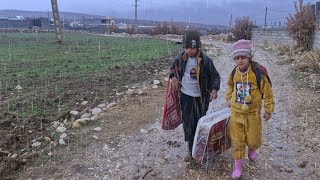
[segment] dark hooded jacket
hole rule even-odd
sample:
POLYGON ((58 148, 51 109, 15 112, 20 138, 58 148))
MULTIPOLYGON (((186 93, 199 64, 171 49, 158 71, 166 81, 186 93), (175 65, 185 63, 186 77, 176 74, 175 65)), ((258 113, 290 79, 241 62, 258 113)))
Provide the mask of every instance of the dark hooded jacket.
MULTIPOLYGON (((197 68, 197 78, 200 90, 201 96, 201 100, 202 104, 203 112, 206 112, 208 108, 208 105, 210 101, 210 94, 213 89, 217 91, 220 89, 220 76, 215 67, 211 59, 206 55, 205 55, 201 49, 199 49, 197 56, 198 65, 197 68)), ((177 77, 181 83, 182 77, 184 74, 185 69, 188 58, 187 53, 183 52, 178 55, 173 63, 170 68, 170 78, 177 77)))

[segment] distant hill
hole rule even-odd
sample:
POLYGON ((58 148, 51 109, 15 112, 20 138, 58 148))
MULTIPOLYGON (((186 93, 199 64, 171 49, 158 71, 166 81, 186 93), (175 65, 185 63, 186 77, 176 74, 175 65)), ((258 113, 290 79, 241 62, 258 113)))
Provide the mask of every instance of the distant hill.
MULTIPOLYGON (((0 10, 0 18, 3 17, 13 18, 17 16, 21 16, 31 18, 39 17, 43 17, 51 19, 52 17, 52 12, 50 11, 46 12, 40 11, 33 11, 13 10, 0 10)), ((65 21, 75 21, 84 22, 82 23, 89 22, 85 20, 89 20, 92 19, 96 22, 93 24, 99 24, 100 22, 100 18, 104 17, 104 16, 88 14, 79 13, 71 12, 66 12, 60 11, 60 19, 64 18, 65 21)), ((194 23, 178 22, 175 23, 178 24, 185 26, 189 26, 201 29, 203 29, 211 31, 213 30, 217 32, 224 32, 227 27, 225 26, 210 25, 194 23)), ((145 20, 138 20, 139 25, 155 25, 163 21, 145 20)), ((120 23, 133 24, 135 20, 131 19, 127 19, 115 17, 116 21, 116 23, 120 23)))
MULTIPOLYGON (((0 17, 11 17, 22 16, 30 18, 37 17, 41 17, 52 18, 52 13, 51 11, 47 12, 37 11, 31 11, 13 10, 0 10, 0 17)), ((88 19, 91 18, 99 18, 103 17, 103 16, 87 14, 70 12, 64 12, 60 11, 60 18, 80 20, 84 18, 88 19)))

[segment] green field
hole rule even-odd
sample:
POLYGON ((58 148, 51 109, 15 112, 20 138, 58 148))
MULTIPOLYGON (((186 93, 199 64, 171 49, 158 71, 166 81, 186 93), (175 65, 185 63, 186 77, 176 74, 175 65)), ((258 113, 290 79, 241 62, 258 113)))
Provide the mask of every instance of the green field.
MULTIPOLYGON (((96 99, 102 99, 109 94, 104 91, 109 91, 116 86, 118 80, 123 82, 118 85, 124 84, 123 79, 119 79, 118 75, 125 71, 116 71, 117 68, 125 68, 129 66, 142 67, 146 64, 151 63, 176 54, 181 47, 171 42, 162 40, 143 38, 132 38, 106 37, 77 33, 64 33, 64 43, 59 46, 55 43, 55 35, 50 33, 0 33, 0 80, 1 98, 0 107, 2 112, 8 112, 13 113, 23 118, 34 116, 55 117, 57 112, 62 113, 69 110, 74 106, 75 101, 85 99, 89 100, 96 99), (23 89, 19 93, 15 88, 19 84, 23 89)), ((129 78, 134 78, 132 73, 129 78)))

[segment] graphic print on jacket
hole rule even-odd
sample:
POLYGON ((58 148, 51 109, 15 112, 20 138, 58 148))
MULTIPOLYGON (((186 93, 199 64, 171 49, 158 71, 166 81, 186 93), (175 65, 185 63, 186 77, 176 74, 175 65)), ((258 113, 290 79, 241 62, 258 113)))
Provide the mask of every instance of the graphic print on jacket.
MULTIPOLYGON (((236 102, 239 103, 244 104, 245 100, 246 95, 251 96, 251 85, 252 87, 251 83, 248 83, 236 82, 236 102)), ((251 103, 247 103, 245 104, 249 104, 251 103)))

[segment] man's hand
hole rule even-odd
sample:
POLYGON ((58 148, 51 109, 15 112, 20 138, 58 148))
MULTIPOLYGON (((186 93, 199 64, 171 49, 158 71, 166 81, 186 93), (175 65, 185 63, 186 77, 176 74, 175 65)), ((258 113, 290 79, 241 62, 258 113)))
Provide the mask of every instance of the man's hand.
POLYGON ((212 92, 210 94, 210 99, 213 100, 217 98, 218 96, 218 95, 216 90, 212 90, 212 92))
POLYGON ((175 77, 174 76, 171 80, 171 86, 172 90, 177 91, 179 90, 179 80, 175 77))
POLYGON ((265 112, 263 116, 264 120, 267 121, 271 118, 271 114, 266 112, 265 112))

